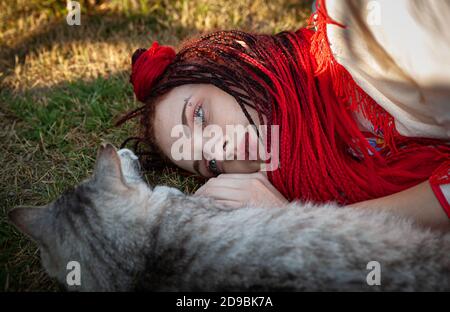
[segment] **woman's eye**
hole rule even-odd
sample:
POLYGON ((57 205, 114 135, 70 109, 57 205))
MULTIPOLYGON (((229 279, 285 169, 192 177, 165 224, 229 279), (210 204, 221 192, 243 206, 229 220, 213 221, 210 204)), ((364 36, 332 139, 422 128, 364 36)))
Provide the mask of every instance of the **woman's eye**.
POLYGON ((208 167, 211 172, 215 175, 216 175, 216 176, 220 174, 220 173, 218 169, 217 164, 215 159, 212 159, 212 160, 208 162, 208 167))
POLYGON ((201 105, 200 105, 195 109, 194 114, 194 121, 196 122, 200 122, 202 126, 203 125, 205 124, 205 116, 204 111, 201 105))

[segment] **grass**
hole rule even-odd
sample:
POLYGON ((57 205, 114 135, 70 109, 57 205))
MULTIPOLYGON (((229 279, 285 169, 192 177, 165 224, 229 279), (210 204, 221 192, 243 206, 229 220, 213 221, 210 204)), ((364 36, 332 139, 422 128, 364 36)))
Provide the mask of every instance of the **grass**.
MULTIPOLYGON (((142 1, 134 0, 80 1, 82 9, 81 26, 67 26, 65 1, 12 0, 0 2, 0 199, 0 291, 55 291, 59 289, 55 282, 47 277, 40 266, 38 250, 35 244, 16 231, 6 220, 6 212, 17 205, 43 205, 53 200, 67 188, 77 184, 91 173, 97 149, 101 142, 107 141, 117 145, 137 131, 133 123, 119 128, 113 126, 114 119, 138 105, 128 82, 130 55, 138 47, 148 47, 153 40, 175 46, 187 36, 219 29, 239 29, 256 32, 274 33, 284 30, 295 30, 304 25, 312 1, 284 0, 241 0, 237 1, 221 0, 164 0, 142 1)), ((193 177, 183 177, 168 168, 162 172, 148 172, 146 176, 149 183, 175 186, 186 192, 192 192, 198 185, 193 177)))

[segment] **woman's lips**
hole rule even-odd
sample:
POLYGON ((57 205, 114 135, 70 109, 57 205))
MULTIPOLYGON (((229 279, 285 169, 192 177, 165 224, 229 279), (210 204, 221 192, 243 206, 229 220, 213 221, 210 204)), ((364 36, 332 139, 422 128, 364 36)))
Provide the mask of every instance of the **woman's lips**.
POLYGON ((258 144, 257 137, 256 139, 254 135, 250 136, 250 132, 249 134, 248 130, 242 138, 238 145, 238 148, 235 154, 237 160, 258 160, 257 150, 258 148, 258 144), (244 156, 244 158, 241 157, 244 156))

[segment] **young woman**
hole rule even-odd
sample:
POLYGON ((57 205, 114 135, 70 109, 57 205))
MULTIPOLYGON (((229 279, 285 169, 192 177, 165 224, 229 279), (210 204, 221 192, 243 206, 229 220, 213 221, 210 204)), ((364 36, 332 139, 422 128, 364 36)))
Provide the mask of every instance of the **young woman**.
MULTIPOLYGON (((273 35, 251 34, 238 31, 220 31, 185 41, 177 54, 172 48, 154 43, 149 50, 140 49, 133 54, 131 80, 137 99, 146 104, 129 114, 118 123, 140 115, 143 139, 157 148, 161 155, 185 170, 212 178, 197 191, 198 195, 210 196, 236 208, 250 202, 256 204, 278 204, 297 199, 319 202, 336 201, 344 205, 369 209, 384 209, 412 218, 427 226, 449 228, 450 112, 450 76, 448 54, 450 47, 445 34, 449 5, 440 1, 387 1, 317 1, 317 10, 310 19, 310 27, 291 32, 286 31, 273 35), (171 149, 177 138, 171 136, 173 127, 182 124, 192 131, 199 122, 201 127, 218 124, 225 134, 227 125, 279 125, 279 136, 268 138, 266 150, 276 142, 279 146, 279 168, 273 171, 259 172, 261 160, 220 160, 228 152, 226 136, 204 141, 200 147, 203 160, 177 160, 172 156, 171 149), (214 153, 202 148, 207 144, 215 146, 214 153), (430 38, 442 40, 430 47, 430 38), (405 23, 394 27, 398 21, 405 23)), ((238 141, 246 141, 243 135, 238 141)))

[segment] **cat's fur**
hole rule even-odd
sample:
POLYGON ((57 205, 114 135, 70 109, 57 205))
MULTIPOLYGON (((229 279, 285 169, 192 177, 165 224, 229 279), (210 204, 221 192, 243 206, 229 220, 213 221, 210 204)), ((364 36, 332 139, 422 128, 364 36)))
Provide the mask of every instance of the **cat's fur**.
POLYGON ((280 290, 450 290, 450 234, 436 233, 416 227, 409 221, 385 214, 338 207, 331 204, 320 206, 310 204, 292 203, 285 207, 228 209, 207 198, 188 196, 173 188, 158 186, 152 190, 142 180, 136 167, 135 156, 129 151, 120 151, 120 157, 114 147, 108 144, 100 149, 93 177, 45 207, 21 207, 10 211, 10 218, 19 228, 37 241, 41 251, 42 263, 48 273, 62 283, 66 284, 67 262, 75 260, 81 264, 81 286, 67 287, 72 290, 101 291, 144 289, 149 290, 215 291, 280 290), (381 263, 381 286, 368 286, 366 279, 368 272, 367 265, 371 260, 381 263))

